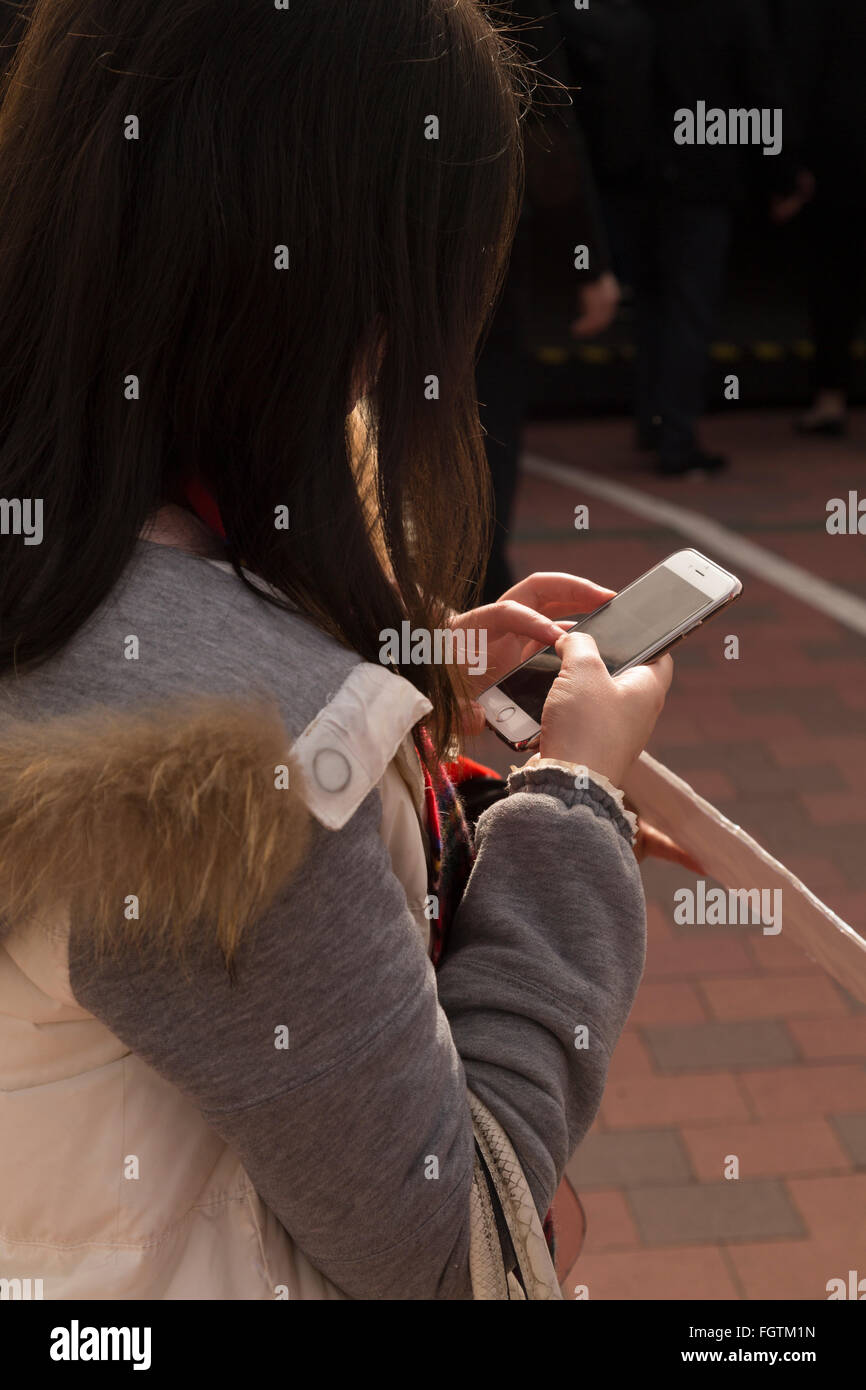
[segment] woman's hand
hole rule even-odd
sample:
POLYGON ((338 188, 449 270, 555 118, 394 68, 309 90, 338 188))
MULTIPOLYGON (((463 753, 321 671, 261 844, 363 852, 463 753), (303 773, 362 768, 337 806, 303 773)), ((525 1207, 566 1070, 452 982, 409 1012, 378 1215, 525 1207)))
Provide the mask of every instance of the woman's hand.
MULTIPOLYGON (((478 693, 498 682, 511 670, 545 646, 555 644, 562 635, 563 625, 553 619, 592 611, 613 597, 615 592, 585 579, 562 573, 536 573, 514 585, 497 602, 455 616, 450 625, 455 630, 486 632, 486 669, 472 677, 478 684, 478 693)), ((474 668, 466 666, 470 675, 474 668)))
POLYGON ((550 689, 543 709, 540 756, 582 764, 606 777, 614 786, 621 787, 628 769, 646 745, 662 709, 673 674, 673 660, 666 654, 650 664, 635 666, 613 679, 609 674, 593 638, 583 631, 562 635, 555 646, 563 664, 550 689))
POLYGON ((581 287, 579 294, 579 316, 570 324, 571 335, 578 338, 593 337, 603 332, 614 319, 622 296, 621 288, 615 276, 610 272, 605 272, 596 280, 581 287))
MULTIPOLYGON (((455 616, 451 624, 453 629, 486 631, 487 669, 477 676, 481 690, 497 683, 511 670, 546 645, 556 645, 569 625, 556 620, 567 615, 590 612, 614 596, 615 592, 591 581, 564 573, 538 572, 514 585, 495 603, 455 616)), ((639 818, 634 850, 637 858, 655 857, 678 863, 698 874, 703 872, 702 866, 668 836, 639 818)), ((467 732, 478 732, 485 727, 484 713, 474 705, 467 732)), ((668 673, 662 672, 662 684, 669 683, 668 673)))

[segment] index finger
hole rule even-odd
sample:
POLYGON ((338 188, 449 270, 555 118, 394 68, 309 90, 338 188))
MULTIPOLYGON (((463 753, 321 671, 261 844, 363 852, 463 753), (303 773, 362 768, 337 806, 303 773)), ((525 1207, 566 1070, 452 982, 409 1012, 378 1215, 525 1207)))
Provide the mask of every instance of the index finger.
POLYGON ((673 659, 670 653, 666 653, 647 664, 650 668, 654 668, 658 673, 663 685, 665 692, 669 689, 672 681, 674 670, 674 666, 673 659))
POLYGON ((538 572, 520 581, 501 597, 529 606, 551 617, 565 617, 573 612, 582 613, 590 612, 615 596, 615 592, 590 580, 562 572, 538 572))

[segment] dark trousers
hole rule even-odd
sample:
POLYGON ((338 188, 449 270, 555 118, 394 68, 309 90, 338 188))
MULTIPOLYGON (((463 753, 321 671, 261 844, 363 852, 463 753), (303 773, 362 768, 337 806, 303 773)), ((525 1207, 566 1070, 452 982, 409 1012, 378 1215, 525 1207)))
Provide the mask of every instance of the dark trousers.
POLYGON ((491 548, 482 594, 482 603, 495 602, 515 581, 506 555, 518 478, 520 449, 527 406, 528 357, 522 343, 507 338, 488 342, 479 362, 476 377, 481 423, 485 432, 485 446, 492 484, 494 512, 491 548))
POLYGON ((850 392, 852 371, 851 347, 863 310, 864 262, 866 258, 866 205, 851 205, 821 197, 820 185, 815 202, 806 210, 809 232, 809 304, 815 348, 814 376, 816 388, 850 392))
POLYGON ((481 353, 476 372, 476 386, 481 424, 485 434, 484 442, 492 484, 494 512, 491 548, 481 596, 483 603, 495 602, 515 581, 506 556, 518 478, 520 449, 529 401, 528 376, 530 359, 527 344, 530 297, 530 270, 526 224, 523 220, 516 240, 502 296, 481 353))
POLYGON ((730 234, 731 214, 729 204, 689 204, 668 196, 618 197, 607 199, 612 242, 623 278, 634 289, 637 362, 635 404, 639 433, 646 438, 657 431, 660 456, 675 463, 697 449, 696 426, 704 407, 707 357, 725 271, 730 234))

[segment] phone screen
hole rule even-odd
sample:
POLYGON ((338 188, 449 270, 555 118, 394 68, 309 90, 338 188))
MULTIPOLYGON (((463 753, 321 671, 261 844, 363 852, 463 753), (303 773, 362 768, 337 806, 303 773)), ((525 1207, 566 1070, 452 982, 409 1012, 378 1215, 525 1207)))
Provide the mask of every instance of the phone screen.
MULTIPOLYGON (((662 641, 669 633, 708 605, 708 596, 665 566, 659 566, 633 586, 574 626, 593 635, 608 671, 614 675, 641 652, 662 641)), ((543 707, 551 685, 560 669, 560 658, 548 647, 499 683, 499 689, 539 725, 543 707)))

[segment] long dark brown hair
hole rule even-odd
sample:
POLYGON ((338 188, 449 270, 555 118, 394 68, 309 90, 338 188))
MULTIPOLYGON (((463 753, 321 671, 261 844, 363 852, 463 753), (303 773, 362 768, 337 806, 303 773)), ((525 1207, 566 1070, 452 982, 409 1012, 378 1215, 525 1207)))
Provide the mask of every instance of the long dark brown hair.
MULTIPOLYGON (((0 499, 43 499, 45 539, 37 546, 0 534, 0 673, 47 658, 78 630, 117 582, 149 517, 196 476, 215 498, 227 527, 229 555, 367 659, 378 661, 380 632, 407 619, 420 629, 443 626, 448 608, 464 606, 479 575, 486 530, 486 481, 473 378, 478 341, 500 285, 519 205, 522 78, 515 54, 477 0, 295 0, 284 10, 269 0, 31 0, 7 78, 0 110, 0 499), (346 417, 365 389, 374 455, 374 516, 362 501, 346 417), (289 531, 274 528, 277 507, 289 507, 289 531), (287 247, 288 269, 278 269, 279 247, 287 247)), ((448 668, 418 666, 404 671, 433 701, 440 753, 457 725, 457 686, 448 668)))

